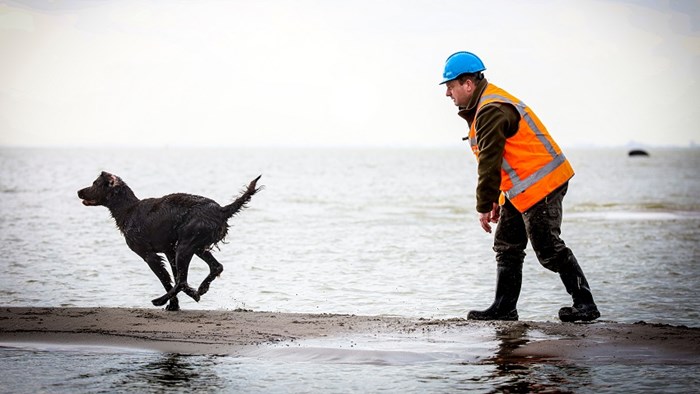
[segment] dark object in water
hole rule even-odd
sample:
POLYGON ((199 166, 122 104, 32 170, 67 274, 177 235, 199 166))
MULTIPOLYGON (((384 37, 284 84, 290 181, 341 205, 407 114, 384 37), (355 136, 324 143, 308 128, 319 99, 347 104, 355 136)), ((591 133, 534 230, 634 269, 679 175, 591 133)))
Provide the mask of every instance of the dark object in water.
POLYGON ((628 154, 630 156, 649 156, 649 153, 644 150, 638 149, 633 149, 635 150, 630 150, 628 154))

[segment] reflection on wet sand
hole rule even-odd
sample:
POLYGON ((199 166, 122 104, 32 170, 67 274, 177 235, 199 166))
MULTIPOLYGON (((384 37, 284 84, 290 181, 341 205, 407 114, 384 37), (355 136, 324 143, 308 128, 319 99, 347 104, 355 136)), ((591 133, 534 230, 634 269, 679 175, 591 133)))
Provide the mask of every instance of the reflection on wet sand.
POLYGON ((155 388, 170 389, 187 389, 187 391, 210 390, 222 389, 230 384, 218 376, 215 370, 217 363, 216 356, 197 356, 170 353, 166 354, 158 354, 153 361, 143 364, 136 364, 129 362, 123 363, 119 366, 105 372, 115 374, 123 378, 114 382, 114 389, 125 390, 136 392, 140 389, 148 389, 148 391, 160 391, 155 388))
POLYGON ((428 325, 426 330, 409 330, 398 333, 329 337, 257 346, 257 351, 241 356, 192 355, 86 346, 68 347, 64 345, 30 344, 0 347, 0 358, 3 362, 0 377, 5 385, 16 392, 262 392, 452 392, 462 390, 478 392, 596 392, 613 390, 617 392, 690 392, 700 384, 700 363, 682 364, 626 363, 584 359, 569 359, 526 356, 522 350, 540 342, 557 343, 563 346, 574 346, 568 336, 552 336, 536 324, 521 322, 505 325, 495 324, 471 325, 468 330, 461 329, 458 321, 451 329, 441 325, 428 325))
POLYGON ((576 388, 586 387, 591 384, 591 375, 590 368, 585 366, 566 363, 560 361, 556 362, 538 357, 514 355, 514 351, 530 342, 533 338, 528 334, 530 330, 528 324, 520 324, 504 329, 496 329, 495 336, 498 342, 498 348, 493 356, 483 361, 487 364, 494 364, 495 368, 490 375, 484 377, 484 381, 490 381, 493 385, 495 392, 574 392, 576 388))

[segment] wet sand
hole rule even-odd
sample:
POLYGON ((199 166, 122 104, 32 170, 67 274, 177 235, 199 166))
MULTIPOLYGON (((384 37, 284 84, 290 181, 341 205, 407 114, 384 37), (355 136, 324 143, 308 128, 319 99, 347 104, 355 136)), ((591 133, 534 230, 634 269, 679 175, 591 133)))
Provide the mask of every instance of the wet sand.
POLYGON ((501 343, 493 356, 519 362, 558 360, 577 362, 604 363, 700 364, 700 328, 640 323, 630 324, 602 321, 590 324, 543 322, 475 322, 462 319, 425 319, 388 316, 367 316, 324 314, 308 314, 215 310, 193 310, 170 312, 154 309, 110 308, 68 308, 0 307, 0 343, 43 343, 69 345, 89 345, 132 348, 186 354, 211 354, 246 355, 257 349, 263 349, 322 338, 328 339, 367 335, 376 337, 401 335, 405 337, 429 335, 433 337, 490 333, 492 339, 501 343))

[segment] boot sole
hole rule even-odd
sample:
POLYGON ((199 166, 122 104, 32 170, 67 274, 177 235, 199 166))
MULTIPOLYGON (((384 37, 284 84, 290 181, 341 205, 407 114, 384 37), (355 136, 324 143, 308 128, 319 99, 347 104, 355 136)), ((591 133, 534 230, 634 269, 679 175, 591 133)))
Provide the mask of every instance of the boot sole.
POLYGON ((470 312, 467 316, 467 320, 488 321, 497 321, 495 320, 504 321, 518 321, 519 316, 518 316, 517 312, 501 316, 480 315, 473 312, 470 312))
MULTIPOLYGON (((600 315, 599 311, 594 311, 583 314, 578 314, 573 312, 569 310, 565 310, 562 314, 563 307, 559 312, 559 317, 562 322, 591 321, 598 319, 600 315)), ((571 309, 570 307, 566 309, 571 309)))

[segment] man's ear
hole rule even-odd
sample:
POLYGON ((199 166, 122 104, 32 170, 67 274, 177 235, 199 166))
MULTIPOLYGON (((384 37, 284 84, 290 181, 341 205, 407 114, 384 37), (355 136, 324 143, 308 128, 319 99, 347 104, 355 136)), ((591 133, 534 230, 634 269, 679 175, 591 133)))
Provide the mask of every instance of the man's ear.
POLYGON ((464 83, 466 86, 468 92, 470 93, 475 90, 476 85, 472 79, 468 78, 466 78, 464 83))

